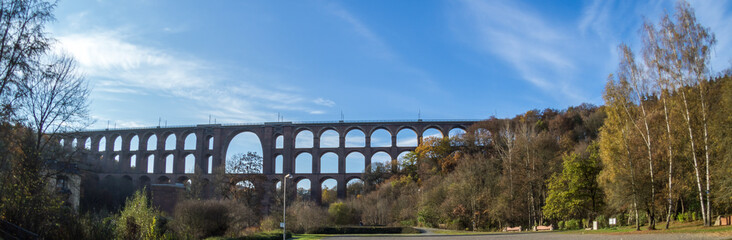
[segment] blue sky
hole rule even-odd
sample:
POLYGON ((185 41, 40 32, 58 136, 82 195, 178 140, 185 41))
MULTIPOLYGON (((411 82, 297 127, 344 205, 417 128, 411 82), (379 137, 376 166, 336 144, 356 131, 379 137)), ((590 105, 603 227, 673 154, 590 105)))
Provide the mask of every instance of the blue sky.
MULTIPOLYGON (((531 109, 564 108, 585 102, 599 105, 606 78, 617 66, 617 45, 624 41, 637 51, 639 47, 637 32, 644 17, 656 22, 664 11, 673 9, 673 1, 289 1, 206 1, 146 1, 67 0, 59 2, 54 23, 48 29, 58 40, 57 48, 75 56, 92 89, 90 114, 96 122, 90 128, 121 127, 156 126, 160 118, 163 125, 191 125, 209 123, 209 115, 219 123, 243 123, 276 121, 279 113, 288 121, 339 120, 342 112, 346 120, 417 119, 419 112, 424 119, 481 119, 491 117, 511 117, 531 109)), ((732 57, 732 3, 728 1, 692 1, 698 20, 716 34, 718 42, 712 60, 713 68, 718 71, 730 66, 732 57)), ((252 137, 235 142, 238 152, 262 150, 252 137)))
MULTIPOLYGON (((118 127, 156 126, 160 118, 169 125, 188 125, 208 123, 210 117, 225 123, 276 121, 279 112, 288 121, 338 120, 343 112, 345 120, 416 119, 420 111, 423 119, 481 119, 491 116, 510 117, 534 108, 564 108, 584 102, 602 104, 601 93, 606 78, 617 66, 616 46, 623 41, 638 49, 637 31, 643 17, 656 21, 665 9, 672 10, 672 1, 524 1, 215 1, 205 3, 190 1, 79 1, 60 1, 56 10, 57 21, 49 28, 63 50, 75 56, 92 88, 91 116, 97 121, 91 128, 118 127)), ((692 1, 699 21, 716 33, 719 42, 712 60, 716 70, 730 66, 731 9, 729 1, 692 1)))

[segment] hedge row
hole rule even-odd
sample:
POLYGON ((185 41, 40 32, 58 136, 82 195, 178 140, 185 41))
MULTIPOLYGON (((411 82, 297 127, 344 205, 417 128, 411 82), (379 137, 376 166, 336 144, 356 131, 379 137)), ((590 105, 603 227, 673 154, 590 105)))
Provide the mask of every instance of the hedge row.
MULTIPOLYGON (((266 232, 258 233, 246 236, 238 237, 234 238, 220 237, 213 237, 205 239, 207 240, 278 240, 282 239, 282 232, 274 231, 269 231, 271 232, 266 232)), ((286 236, 288 239, 292 238, 292 233, 288 232, 286 236)))
POLYGON ((420 233, 420 231, 414 228, 410 227, 393 227, 371 226, 344 226, 340 227, 328 227, 318 228, 310 232, 314 234, 403 234, 420 233))

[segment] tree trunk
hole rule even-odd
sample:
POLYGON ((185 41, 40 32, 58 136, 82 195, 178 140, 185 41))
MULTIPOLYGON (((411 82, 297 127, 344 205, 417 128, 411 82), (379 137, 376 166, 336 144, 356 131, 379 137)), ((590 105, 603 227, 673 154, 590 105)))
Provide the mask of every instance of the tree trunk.
POLYGON ((705 223, 708 221, 706 213, 701 183, 701 179, 699 174, 699 170, 698 161, 696 156, 695 147, 692 128, 689 113, 689 109, 684 89, 681 89, 682 96, 684 104, 685 109, 685 113, 684 117, 686 121, 689 134, 691 147, 691 151, 694 167, 699 197, 702 214, 702 217, 705 223))

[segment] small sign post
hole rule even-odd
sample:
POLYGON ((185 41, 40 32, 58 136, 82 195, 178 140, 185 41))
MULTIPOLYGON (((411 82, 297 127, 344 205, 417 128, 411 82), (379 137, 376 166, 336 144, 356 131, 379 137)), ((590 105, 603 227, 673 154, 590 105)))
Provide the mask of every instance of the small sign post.
POLYGON ((617 224, 617 219, 615 218, 610 218, 609 221, 609 225, 614 226, 617 224))
POLYGON ((280 228, 284 228, 285 227, 285 223, 284 222, 280 222, 280 228))

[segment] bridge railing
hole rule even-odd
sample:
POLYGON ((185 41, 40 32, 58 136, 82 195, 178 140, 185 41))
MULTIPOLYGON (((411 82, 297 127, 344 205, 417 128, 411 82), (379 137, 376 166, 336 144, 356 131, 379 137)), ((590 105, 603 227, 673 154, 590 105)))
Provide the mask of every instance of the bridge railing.
POLYGON ((82 130, 82 132, 115 131, 134 130, 161 129, 191 128, 206 126, 251 126, 282 123, 283 124, 328 124, 351 123, 400 123, 423 122, 475 122, 483 120, 481 119, 402 119, 398 120, 348 120, 326 121, 302 121, 280 122, 269 122, 265 123, 261 122, 253 123, 232 123, 210 124, 186 125, 157 126, 139 127, 133 127, 94 129, 90 129, 82 130))

